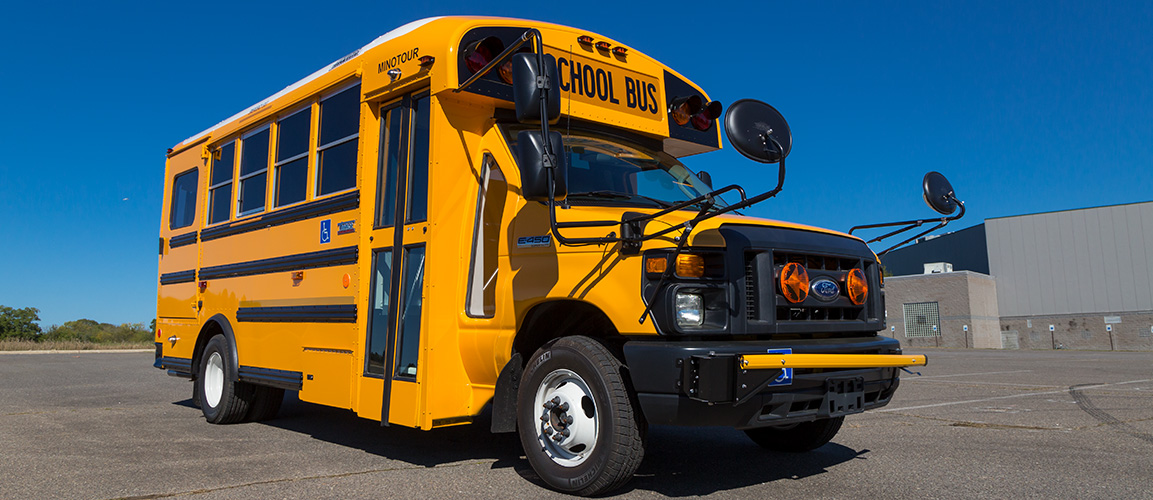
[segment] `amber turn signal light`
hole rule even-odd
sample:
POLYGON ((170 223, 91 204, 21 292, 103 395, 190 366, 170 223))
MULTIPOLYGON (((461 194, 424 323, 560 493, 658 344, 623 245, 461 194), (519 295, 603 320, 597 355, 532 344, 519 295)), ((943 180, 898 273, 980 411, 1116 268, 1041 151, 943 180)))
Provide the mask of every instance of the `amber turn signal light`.
POLYGON ((809 290, 810 283, 807 271, 804 266, 798 263, 792 262, 787 264, 780 270, 780 275, 779 282, 782 294, 789 303, 799 303, 804 301, 807 297, 809 290))
POLYGON ((675 272, 678 277, 682 277, 699 278, 704 276, 704 259, 701 255, 682 254, 677 256, 675 272))
POLYGON ((857 268, 850 271, 846 279, 846 290, 852 304, 857 305, 862 305, 866 300, 868 293, 868 284, 863 270, 857 268))
POLYGON ((645 269, 646 273, 664 273, 667 269, 668 259, 663 255, 662 256, 648 257, 645 261, 645 269))

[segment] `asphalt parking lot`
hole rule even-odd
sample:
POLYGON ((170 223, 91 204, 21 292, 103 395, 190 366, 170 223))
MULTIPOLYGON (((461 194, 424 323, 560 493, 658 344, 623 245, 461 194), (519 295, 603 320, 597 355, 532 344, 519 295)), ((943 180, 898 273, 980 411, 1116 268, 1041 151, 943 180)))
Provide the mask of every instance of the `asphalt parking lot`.
MULTIPOLYGON (((906 375, 893 402, 883 410, 852 416, 832 443, 804 455, 766 452, 732 429, 655 427, 650 430, 646 457, 636 478, 617 494, 625 498, 708 496, 723 498, 1153 498, 1153 353, 925 350, 931 360, 920 376, 906 375)), ((288 399, 279 417, 268 422, 221 426, 208 425, 190 401, 191 385, 151 367, 152 353, 108 353, 0 354, 0 498, 311 498, 543 498, 563 496, 543 488, 523 458, 513 435, 492 435, 482 426, 462 426, 429 432, 383 427, 343 411, 288 399)))

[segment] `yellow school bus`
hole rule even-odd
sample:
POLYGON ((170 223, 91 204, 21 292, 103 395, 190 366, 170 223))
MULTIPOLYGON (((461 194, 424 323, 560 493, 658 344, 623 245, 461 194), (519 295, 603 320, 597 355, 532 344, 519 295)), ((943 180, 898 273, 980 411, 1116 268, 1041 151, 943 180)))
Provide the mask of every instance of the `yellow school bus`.
POLYGON ((779 193, 792 137, 781 114, 760 101, 742 100, 724 108, 690 80, 631 46, 586 30, 517 19, 445 16, 403 26, 168 150, 160 231, 155 367, 192 380, 194 400, 209 422, 223 424, 274 418, 286 390, 297 391, 302 401, 348 409, 383 424, 428 429, 469 423, 486 413, 493 432, 518 432, 528 460, 544 481, 558 490, 587 495, 608 491, 628 481, 642 460, 647 425, 718 425, 738 428, 769 449, 800 451, 822 446, 834 436, 846 415, 886 405, 898 386, 897 368, 926 363, 923 356, 903 355, 897 341, 877 335, 885 324, 878 258, 861 239, 834 231, 743 216, 737 211, 779 193), (755 196, 732 184, 715 190, 708 175, 691 171, 679 159, 721 148, 721 112, 731 144, 754 161, 778 164, 778 189, 755 196))

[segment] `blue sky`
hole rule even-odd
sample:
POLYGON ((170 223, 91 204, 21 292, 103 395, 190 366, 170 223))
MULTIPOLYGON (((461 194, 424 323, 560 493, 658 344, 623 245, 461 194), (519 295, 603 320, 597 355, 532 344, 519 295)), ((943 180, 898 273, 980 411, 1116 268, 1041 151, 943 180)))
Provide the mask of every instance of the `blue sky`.
MULTIPOLYGON (((148 322, 155 314, 156 255, 165 149, 252 104, 401 24, 434 15, 477 14, 530 18, 566 24, 610 36, 677 69, 726 105, 745 96, 770 102, 788 118, 795 138, 784 193, 751 210, 751 214, 845 230, 856 224, 932 216, 918 194, 921 176, 929 169, 946 173, 970 211, 952 230, 979 223, 987 217, 1153 200, 1153 4, 1146 2, 760 2, 709 9, 719 4, 674 2, 436 2, 434 7, 402 2, 322 2, 140 2, 20 2, 7 6, 0 27, 0 91, 6 100, 0 124, 0 305, 38 307, 44 327, 83 317, 108 322, 148 322)), ((727 145, 723 151, 686 159, 688 166, 710 171, 716 184, 741 183, 752 193, 772 188, 776 168, 748 162, 727 145)))

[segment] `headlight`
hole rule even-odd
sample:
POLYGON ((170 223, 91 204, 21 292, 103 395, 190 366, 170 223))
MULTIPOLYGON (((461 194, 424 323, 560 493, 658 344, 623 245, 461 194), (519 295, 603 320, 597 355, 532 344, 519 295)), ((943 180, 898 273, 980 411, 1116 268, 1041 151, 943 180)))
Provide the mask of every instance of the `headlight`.
POLYGON ((703 310, 703 301, 701 295, 693 293, 678 292, 675 297, 675 309, 678 326, 702 326, 704 317, 703 310))

